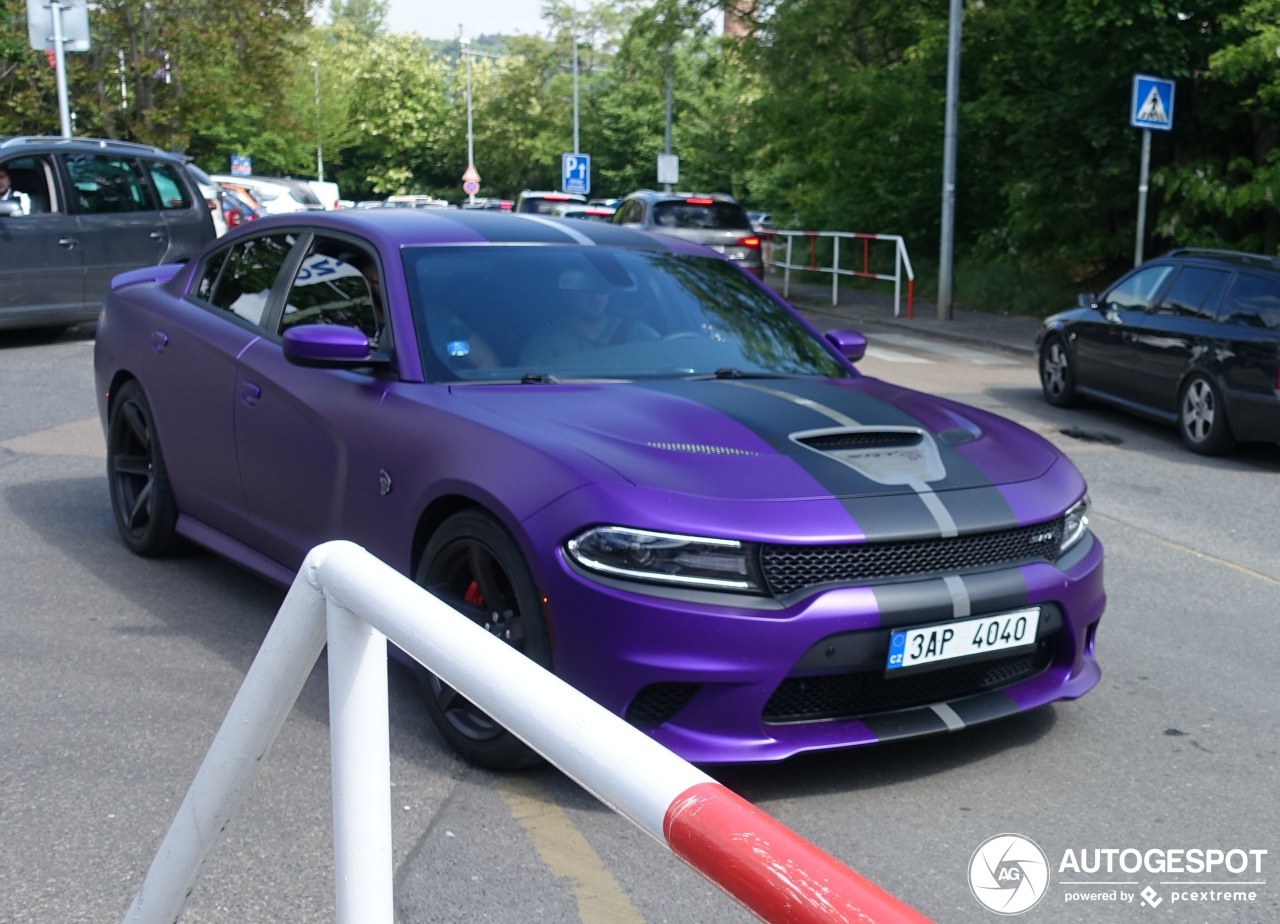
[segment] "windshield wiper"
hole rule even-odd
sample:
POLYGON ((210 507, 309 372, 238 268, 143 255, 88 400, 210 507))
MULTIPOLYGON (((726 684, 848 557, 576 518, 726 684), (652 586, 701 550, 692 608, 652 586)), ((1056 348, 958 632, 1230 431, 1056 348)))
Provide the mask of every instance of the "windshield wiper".
POLYGON ((547 373, 526 373, 521 376, 520 384, 556 384, 561 381, 558 377, 547 373))

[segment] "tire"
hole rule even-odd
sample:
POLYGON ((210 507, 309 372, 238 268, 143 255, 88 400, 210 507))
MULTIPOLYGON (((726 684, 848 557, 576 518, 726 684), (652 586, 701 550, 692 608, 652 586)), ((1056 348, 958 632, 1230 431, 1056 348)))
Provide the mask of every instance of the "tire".
POLYGON ((1048 338, 1041 349, 1039 359, 1039 373, 1043 393, 1046 401, 1056 407, 1069 407, 1077 405, 1079 401, 1076 391, 1076 381, 1072 361, 1062 338, 1056 335, 1048 338))
MULTIPOLYGON (((415 582, 546 668, 551 669, 551 651, 541 599, 519 548, 503 527, 489 515, 473 510, 456 514, 445 521, 430 539, 415 572, 415 582)), ((495 770, 511 770, 535 766, 543 759, 434 674, 419 666, 428 712, 443 738, 463 757, 477 766, 495 770)))
POLYGON ((178 509, 170 483, 153 414, 143 391, 137 381, 129 380, 120 387, 112 401, 108 418, 107 439, 107 475, 115 524, 126 546, 137 555, 157 557, 172 554, 180 545, 176 534, 178 509))
POLYGON ((1202 374, 1194 374, 1183 385, 1178 406, 1178 428, 1181 437, 1186 446, 1194 452, 1206 455, 1216 455, 1229 451, 1236 443, 1230 428, 1225 405, 1220 391, 1211 378, 1202 374))

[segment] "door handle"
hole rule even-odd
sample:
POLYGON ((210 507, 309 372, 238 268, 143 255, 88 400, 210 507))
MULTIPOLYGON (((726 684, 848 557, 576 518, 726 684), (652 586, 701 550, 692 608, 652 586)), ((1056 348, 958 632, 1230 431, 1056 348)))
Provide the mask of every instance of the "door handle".
POLYGON ((164 236, 163 232, 157 231, 152 231, 149 236, 152 240, 162 240, 164 236))
POLYGON ((63 247, 69 249, 74 249, 78 243, 78 239, 71 237, 67 237, 59 239, 58 244, 63 247))
POLYGON ((242 383, 240 399, 241 403, 248 407, 254 407, 260 398, 262 393, 260 386, 251 382, 242 383))
POLYGON ((154 353, 162 353, 169 343, 169 336, 165 333, 161 331, 154 331, 151 336, 151 347, 154 353))

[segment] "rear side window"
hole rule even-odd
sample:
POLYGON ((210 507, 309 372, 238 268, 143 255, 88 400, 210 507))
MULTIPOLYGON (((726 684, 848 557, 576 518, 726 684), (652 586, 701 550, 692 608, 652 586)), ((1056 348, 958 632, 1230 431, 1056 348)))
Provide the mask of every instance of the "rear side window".
POLYGON ((1220 314, 1220 321, 1243 326, 1276 330, 1280 330, 1280 285, 1271 279, 1247 273, 1240 273, 1232 285, 1220 314))
POLYGON ((685 228, 715 230, 752 230, 745 211, 736 204, 706 199, 691 199, 655 203, 653 207, 654 225, 659 228, 685 228))
POLYGON ((191 206, 192 200, 175 166, 166 162, 149 160, 145 162, 152 182, 158 194, 161 209, 185 209, 191 206))
POLYGON ((71 154, 66 157, 65 163, 72 182, 73 192, 80 212, 90 214, 148 211, 156 208, 138 163, 134 158, 100 154, 71 154))
POLYGON ((1180 317, 1199 318, 1212 320, 1215 315, 1215 309, 1229 275, 1223 271, 1207 268, 1187 266, 1181 269, 1157 308, 1158 313, 1180 317))
POLYGON ((271 290, 294 244, 294 235, 286 233, 250 238, 215 254, 206 262, 196 286, 195 295, 199 300, 216 308, 239 317, 260 327, 265 316, 271 290))

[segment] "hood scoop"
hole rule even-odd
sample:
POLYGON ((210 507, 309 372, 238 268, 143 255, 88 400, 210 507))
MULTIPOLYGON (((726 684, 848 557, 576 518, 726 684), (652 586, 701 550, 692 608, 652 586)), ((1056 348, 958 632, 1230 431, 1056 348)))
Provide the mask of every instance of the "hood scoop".
POLYGON ((946 470, 934 437, 917 427, 872 427, 845 427, 803 431, 791 434, 791 440, 808 450, 819 453, 848 466, 867 478, 883 485, 902 485, 919 486, 946 478, 946 470))

